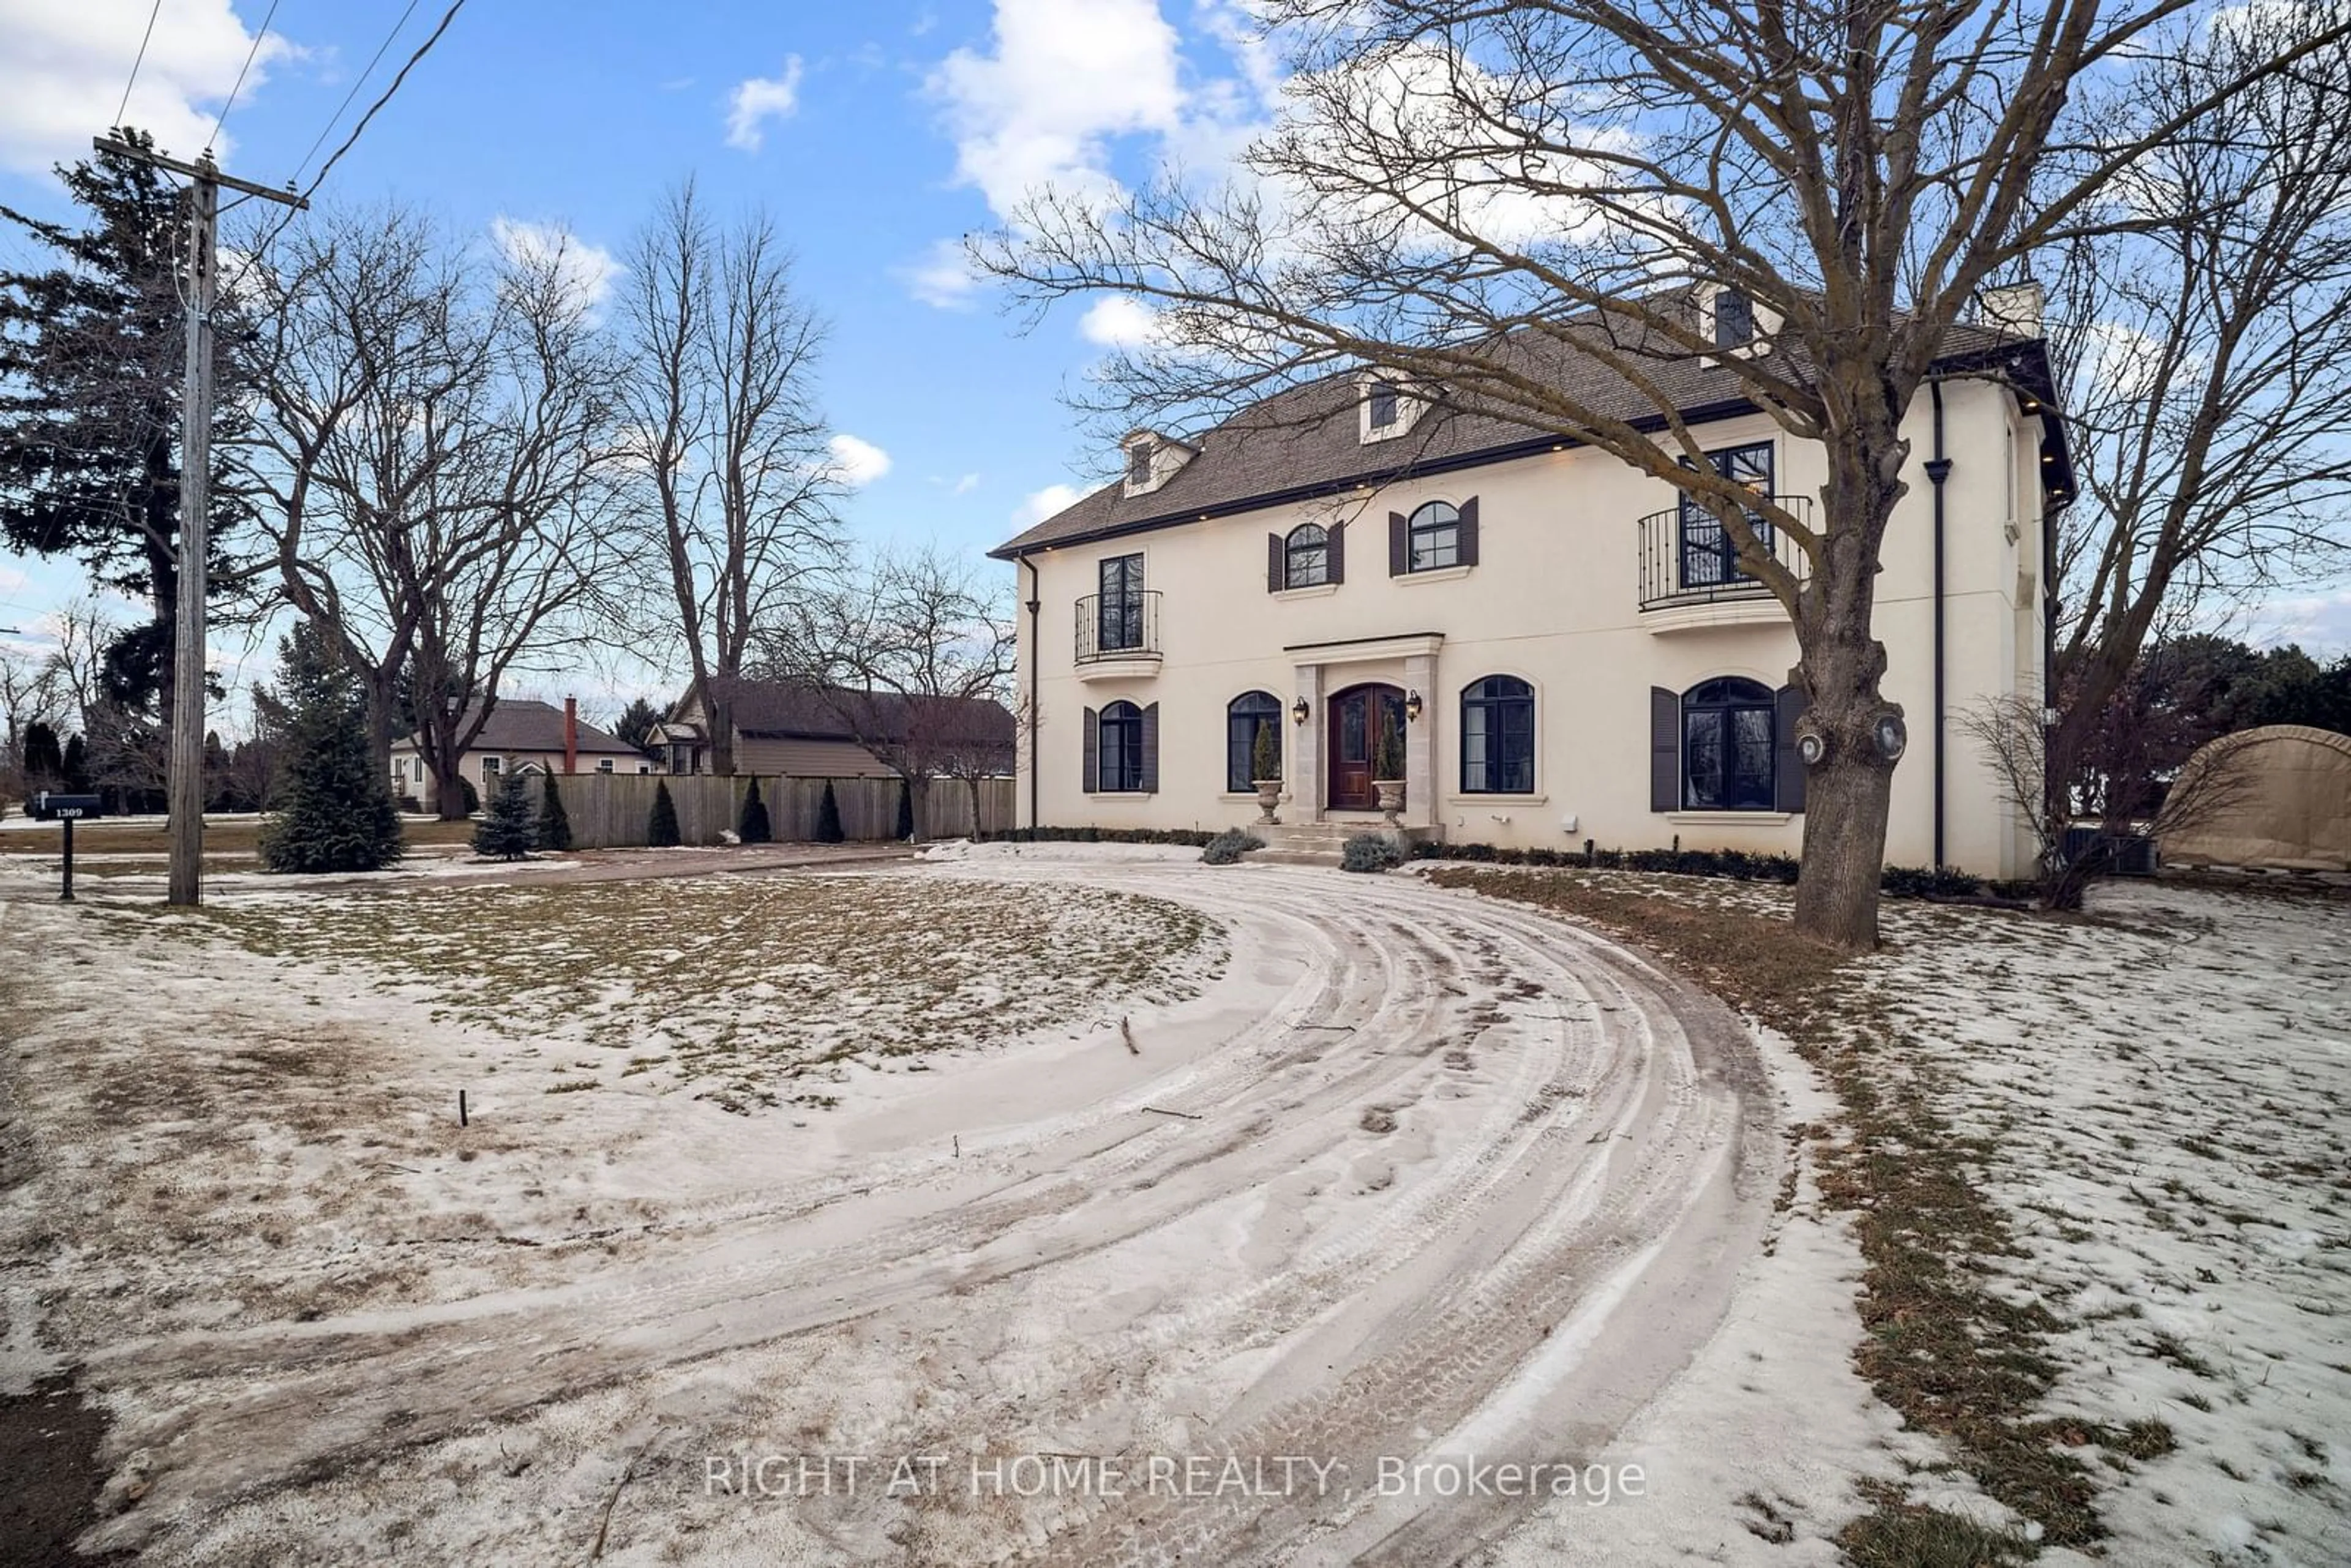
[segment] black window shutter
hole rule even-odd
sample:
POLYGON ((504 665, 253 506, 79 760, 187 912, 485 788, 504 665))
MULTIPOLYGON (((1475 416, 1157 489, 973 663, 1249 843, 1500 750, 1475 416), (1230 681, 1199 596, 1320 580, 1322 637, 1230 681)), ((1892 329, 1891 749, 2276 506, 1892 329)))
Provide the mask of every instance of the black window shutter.
POLYGON ((1393 512, 1389 515, 1389 568, 1391 576, 1403 576, 1409 569, 1409 535, 1408 521, 1405 514, 1393 512))
POLYGON ((1344 579, 1344 545, 1346 523, 1339 522, 1329 528, 1327 543, 1327 580, 1333 585, 1343 583, 1344 579))
POLYGON ((1458 508, 1458 563, 1465 568, 1479 565, 1479 500, 1472 497, 1464 501, 1458 508))
POLYGON ((1155 702, 1143 707, 1140 724, 1142 754, 1140 785, 1143 793, 1156 793, 1158 786, 1159 705, 1155 702))
POLYGON ((1680 808, 1680 701, 1677 694, 1663 687, 1651 687, 1650 780, 1651 811, 1672 811, 1680 808))
POLYGON ((1280 592, 1286 585, 1286 549, 1283 536, 1270 533, 1268 540, 1269 549, 1267 580, 1268 592, 1280 592))
POLYGON ((1780 687, 1775 698, 1775 809, 1783 812, 1802 812, 1805 809, 1805 767, 1797 750, 1796 727, 1808 706, 1806 695, 1795 685, 1780 687))
POLYGON ((1081 730, 1082 761, 1082 790, 1090 795, 1099 791, 1100 776, 1099 757, 1099 715, 1096 709, 1087 706, 1083 711, 1081 730))

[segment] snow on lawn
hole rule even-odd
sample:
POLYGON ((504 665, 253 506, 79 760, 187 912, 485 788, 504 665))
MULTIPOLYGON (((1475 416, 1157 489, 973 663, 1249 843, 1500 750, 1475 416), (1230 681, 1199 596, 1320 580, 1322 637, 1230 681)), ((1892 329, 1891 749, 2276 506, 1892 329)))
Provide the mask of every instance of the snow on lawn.
POLYGON ((2351 905, 2120 883, 2095 896, 2092 921, 2070 924, 1889 904, 1888 933, 1900 947, 1873 966, 1876 990, 1959 1092, 1939 1097, 1960 1131, 1986 1134, 1994 1149, 1980 1178, 2007 1211, 2025 1255, 1991 1263, 2021 1300, 2043 1303, 2065 1323, 2046 1348, 2063 1365, 2050 1414, 2115 1425, 2152 1419, 2169 1426, 2177 1448, 2151 1460, 2109 1459, 2099 1506, 2118 1562, 2351 1563, 2351 1123, 2343 1096, 2351 1074, 2351 905))
POLYGON ((256 954, 432 1001, 434 1019, 546 1039, 557 1092, 587 1091, 651 1071, 662 1082, 684 1082, 730 1109, 834 1102, 815 1082, 840 1082, 849 1062, 874 1066, 946 1048, 996 1044, 1113 995, 1148 1005, 1191 995, 1200 966, 1217 962, 1218 940, 1204 917, 1176 904, 1079 886, 1024 898, 980 884, 882 875, 808 875, 421 890, 403 896, 248 899, 214 906, 216 926, 256 954))

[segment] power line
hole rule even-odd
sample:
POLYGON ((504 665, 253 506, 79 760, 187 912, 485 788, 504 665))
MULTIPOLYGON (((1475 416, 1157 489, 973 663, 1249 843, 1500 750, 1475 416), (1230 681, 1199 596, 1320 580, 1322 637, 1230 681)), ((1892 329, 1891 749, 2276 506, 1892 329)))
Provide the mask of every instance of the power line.
POLYGON ((216 120, 214 128, 206 143, 207 152, 216 144, 226 118, 234 105, 262 43, 266 37, 279 0, 272 0, 260 26, 256 30, 247 56, 216 120))
MULTIPOLYGON (((319 189, 338 162, 351 150, 377 113, 388 104, 417 64, 423 60, 446 31, 463 7, 465 0, 454 0, 437 26, 408 58, 381 94, 371 105, 349 134, 298 195, 303 204, 319 189)), ((256 266, 289 223, 297 208, 289 206, 286 213, 253 249, 245 270, 256 266)))
POLYGON ((380 44, 365 68, 355 78, 345 98, 306 151, 293 175, 294 181, 298 182, 303 172, 368 80, 394 40, 404 28, 420 0, 409 0, 405 9, 380 44))
POLYGON ((155 0, 151 6, 151 14, 115 118, 115 128, 120 128, 127 109, 128 99, 133 87, 160 11, 161 0, 155 0))

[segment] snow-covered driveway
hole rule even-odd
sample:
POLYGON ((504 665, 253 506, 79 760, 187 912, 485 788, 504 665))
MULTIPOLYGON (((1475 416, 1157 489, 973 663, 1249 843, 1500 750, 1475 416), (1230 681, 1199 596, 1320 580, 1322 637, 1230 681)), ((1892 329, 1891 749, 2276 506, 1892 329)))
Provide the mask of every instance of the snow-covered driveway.
MULTIPOLYGON (((289 1235, 263 1270, 160 1281, 62 1248, 57 1276, 53 1338, 113 1412, 117 1488, 139 1494, 91 1544, 143 1544, 178 1561, 377 1561, 388 1542, 419 1561, 632 1562, 1427 1563, 1454 1561, 1557 1493, 1558 1467, 1590 1459, 1710 1334, 1766 1221, 1778 1137, 1750 1041, 1728 1010, 1606 942, 1541 915, 1390 877, 1030 852, 878 873, 1006 884, 1007 898, 1049 898, 1072 883, 1180 903, 1220 924, 1231 958, 1196 996, 1035 1031, 1005 1049, 849 1081, 832 1112, 731 1116, 683 1096, 557 1093, 465 1134, 434 1119, 453 1046, 481 1032, 435 1024, 428 998, 372 996, 322 1018, 287 965, 20 904, 0 938, 43 956, 15 996, 26 1020, 9 1069, 45 1138, 8 1238, 72 1212, 64 1183, 172 1186, 168 1142, 132 1136, 172 1107, 125 1093, 107 1124, 86 1103, 113 1073, 240 1076, 188 1113, 266 1128, 277 1087, 252 1078, 245 1046, 328 1033, 349 1123, 319 1141, 304 1180, 380 1184, 368 1206, 289 1235), (1554 1470, 1474 1496, 1429 1459, 1470 1455, 1554 1470), (396 1256, 401 1273, 310 1310, 288 1283, 364 1272, 396 1256), (543 1224, 549 1203, 578 1193, 578 1228, 543 1224), (893 1460, 934 1463, 891 1487, 893 1460)), ((178 1195, 193 1210, 247 1198, 211 1189, 178 1195)))

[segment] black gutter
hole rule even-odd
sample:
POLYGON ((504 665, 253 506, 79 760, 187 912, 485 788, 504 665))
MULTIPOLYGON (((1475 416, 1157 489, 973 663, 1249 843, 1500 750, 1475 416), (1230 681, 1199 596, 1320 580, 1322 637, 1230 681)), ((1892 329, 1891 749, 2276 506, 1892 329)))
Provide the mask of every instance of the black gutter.
MULTIPOLYGON (((992 559, 1022 560, 1035 551, 1094 543, 1233 515, 1503 462, 1588 444, 1564 436, 1549 434, 1461 454, 1215 502, 1048 539, 1011 541, 987 553, 992 559)), ((2044 341, 2037 340, 2001 343, 1941 356, 1935 361, 1929 374, 1947 378, 1992 371, 2026 390, 2043 406, 2053 411, 2058 404, 2044 341)), ((2054 459, 2043 479, 2069 497, 2074 488, 2071 456, 2063 418, 2050 419, 2043 451, 2054 459)), ((1735 398, 1678 411, 1684 423, 1698 423, 1763 413, 1751 399, 1735 398)), ((1653 413, 1627 422, 1635 430, 1646 434, 1670 427, 1670 420, 1653 413)))
MULTIPOLYGON (((1552 434, 1414 463, 1394 469, 1370 471, 1207 504, 1015 547, 1012 543, 987 552, 993 559, 1024 560, 1034 551, 1093 543, 1308 500, 1510 461, 1584 444, 1567 437, 1552 434)), ((1684 422, 1706 422, 1762 412, 1752 401, 1741 399, 1692 408, 1682 413, 1684 422)), ((1642 431, 1665 430, 1670 423, 1660 414, 1628 423, 1642 431)))
POLYGON ((1025 605, 1029 616, 1029 688, 1028 706, 1029 779, 1029 827, 1032 831, 1040 825, 1039 811, 1039 783, 1040 766, 1037 740, 1039 722, 1039 681, 1041 661, 1040 616, 1041 609, 1040 574, 1031 559, 1025 554, 1018 558, 1020 565, 1028 569, 1030 578, 1030 596, 1025 605))
POLYGON ((1946 455, 1944 403, 1939 378, 1928 379, 1933 415, 1933 455, 1924 466, 1933 487, 1933 752, 1932 786, 1933 866, 1938 871, 1945 866, 1946 698, 1945 486, 1953 465, 1946 455))

